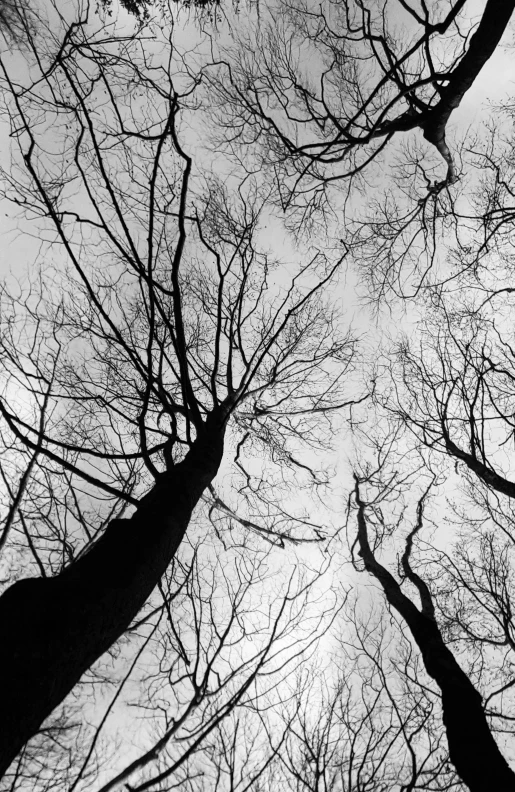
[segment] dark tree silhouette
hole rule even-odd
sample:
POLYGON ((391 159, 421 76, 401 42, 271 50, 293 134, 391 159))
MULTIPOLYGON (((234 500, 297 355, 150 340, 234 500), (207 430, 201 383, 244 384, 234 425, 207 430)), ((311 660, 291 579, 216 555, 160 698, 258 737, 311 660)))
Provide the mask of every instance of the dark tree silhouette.
POLYGON ((515 488, 503 450, 512 439, 514 428, 514 406, 510 387, 515 376, 511 343, 511 329, 503 321, 472 310, 458 311, 453 318, 443 305, 436 315, 422 322, 420 346, 404 342, 400 345, 393 373, 399 383, 398 398, 389 400, 391 407, 416 436, 421 444, 444 453, 465 466, 471 474, 492 489, 511 498, 515 498, 515 488))
MULTIPOLYGON (((141 790, 177 782, 195 789, 197 754, 205 751, 198 788, 261 790, 278 779, 292 789, 350 788, 453 789, 465 784, 472 790, 515 789, 514 775, 496 741, 496 732, 513 732, 512 693, 514 489, 510 452, 515 431, 512 315, 513 140, 493 131, 482 144, 448 144, 448 122, 507 32, 515 3, 487 0, 473 19, 470 1, 414 5, 402 0, 389 3, 281 3, 279 10, 264 8, 228 53, 214 38, 189 54, 178 49, 171 33, 153 26, 122 34, 93 14, 71 21, 52 6, 52 22, 33 36, 29 16, 6 4, 0 17, 9 41, 25 45, 29 58, 6 52, 0 61, 1 79, 14 147, 11 167, 1 173, 3 197, 11 201, 41 247, 28 277, 8 278, 0 294, 0 473, 7 501, 0 537, 5 588, 0 598, 2 705, 0 712, 0 773, 81 680, 122 637, 143 630, 163 660, 149 685, 158 687, 160 733, 137 757, 103 783, 105 791, 126 782, 141 790), (252 637, 252 663, 239 669, 215 663, 231 638, 213 607, 205 641, 196 609, 213 605, 185 573, 185 584, 197 631, 187 646, 177 629, 172 592, 179 548, 199 508, 217 541, 226 548, 248 531, 273 544, 322 541, 324 520, 305 507, 309 496, 324 495, 329 473, 319 459, 334 439, 341 409, 365 397, 348 383, 355 365, 355 341, 342 327, 330 294, 348 250, 359 260, 370 298, 423 296, 424 318, 413 333, 421 343, 400 343, 385 362, 373 348, 374 426, 360 416, 352 425, 362 444, 393 427, 393 464, 357 473, 352 499, 357 525, 355 566, 374 577, 396 615, 375 634, 363 632, 338 681, 322 690, 324 713, 313 707, 321 689, 302 680, 279 712, 253 697, 257 677, 277 674, 274 638, 289 640, 280 620, 295 599, 291 591, 270 610, 263 650, 237 604, 254 569, 243 546, 237 586, 224 594, 229 621, 242 641, 252 637), (467 497, 450 511, 462 529, 458 546, 425 544, 423 573, 414 569, 430 497, 413 474, 401 476, 403 454, 417 457, 422 476, 455 468, 467 497), (394 661, 403 671, 393 684, 382 651, 400 625, 405 649, 394 661), (295 235, 288 262, 270 253, 270 245, 288 243, 274 210, 280 205, 295 235), (330 202, 342 184, 357 186, 351 224, 333 229, 328 212, 349 216, 346 190, 330 202), (396 576, 389 555, 406 526, 405 496, 410 486, 415 519, 404 535, 396 576), (168 700, 180 683, 190 687, 183 720, 170 718, 168 700), (394 187, 367 193, 367 183, 385 162, 394 173, 394 187), (474 166, 472 198, 457 187, 463 153, 474 166), (323 249, 303 246, 314 218, 325 220, 323 249), (258 744, 247 776, 240 761, 258 744), (207 153, 206 140, 233 161, 207 153), (252 743, 237 753, 242 730, 252 743)), ((66 784, 87 783, 95 737, 79 768, 66 767, 66 784)), ((130 1, 124 6, 144 23, 152 6, 130 1)), ((16 783, 30 752, 16 764, 8 782, 16 783)), ((286 654, 298 660, 295 634, 286 654)), ((47 738, 64 729, 59 715, 47 738)))
POLYGON ((388 517, 388 498, 399 499, 398 485, 395 473, 387 473, 387 455, 391 449, 386 442, 380 450, 380 463, 376 469, 355 474, 354 502, 356 507, 357 532, 353 547, 358 547, 355 565, 364 568, 380 585, 390 607, 398 613, 408 628, 421 653, 426 671, 438 686, 441 692, 442 716, 447 738, 450 758, 458 774, 472 792, 483 790, 490 785, 503 790, 515 789, 515 774, 502 754, 491 731, 481 695, 450 649, 440 626, 433 591, 411 563, 414 542, 424 527, 424 510, 431 484, 418 499, 414 523, 408 531, 399 564, 400 582, 378 558, 384 538, 392 534, 406 518, 402 510, 400 518, 388 517), (417 595, 420 605, 416 605, 405 589, 407 585, 417 595), (365 500, 363 494, 365 487, 369 498, 365 500))
MULTIPOLYGON (((305 573, 291 557, 279 570, 273 562, 274 548, 264 545, 261 538, 243 531, 232 531, 233 543, 225 547, 215 534, 205 529, 209 524, 205 508, 197 512, 190 530, 149 602, 130 627, 116 651, 112 651, 83 677, 72 698, 55 712, 7 771, 2 782, 11 790, 88 789, 94 786, 104 792, 130 783, 132 789, 158 789, 166 779, 195 790, 195 779, 207 777, 210 763, 216 767, 217 755, 213 753, 221 735, 228 739, 234 724, 244 720, 253 729, 262 713, 282 701, 284 679, 309 661, 322 637, 340 611, 331 592, 320 598, 326 564, 319 572, 305 573), (127 757, 126 746, 134 746, 127 757), (122 747, 113 753, 112 744, 122 747)), ((267 758, 245 743, 256 777, 260 775, 267 758)))
MULTIPOLYGON (((252 709, 256 721, 261 708, 266 710, 283 696, 282 680, 307 661, 338 612, 334 597, 327 597, 322 608, 315 590, 324 572, 305 576, 291 563, 285 575, 270 571, 270 550, 244 544, 223 550, 216 538, 209 549, 199 545, 185 554, 186 572, 183 585, 169 607, 161 609, 162 622, 154 635, 151 656, 141 669, 140 706, 158 737, 153 738, 149 747, 102 784, 101 792, 106 792, 130 781, 132 789, 144 790, 158 787, 168 779, 186 785, 190 780, 208 774, 207 754, 215 764, 214 746, 231 732, 231 723, 244 719, 246 708, 252 709), (219 559, 209 562, 209 551, 218 551, 219 559)), ((177 580, 167 573, 164 584, 168 590, 177 590, 177 580)), ((248 759, 256 764, 255 775, 259 777, 263 765, 254 756, 248 759)), ((149 623, 155 622, 157 613, 153 613, 149 623)), ((237 739, 238 729, 235 725, 233 734, 237 739)))
POLYGON ((371 613, 362 602, 366 597, 362 589, 354 598, 353 606, 346 608, 342 632, 335 643, 338 654, 337 667, 322 667, 299 673, 291 700, 283 709, 281 729, 274 722, 265 724, 271 750, 277 747, 277 734, 285 734, 269 768, 269 788, 276 784, 294 792, 338 792, 364 789, 373 792, 414 789, 423 785, 442 791, 459 788, 460 783, 450 764, 442 728, 439 702, 407 638, 399 635, 392 641, 390 619, 376 607, 371 613))
POLYGON ((232 438, 243 495, 240 499, 243 523, 259 531, 251 503, 267 502, 270 526, 261 525, 267 537, 320 539, 320 528, 281 504, 272 487, 276 468, 280 469, 280 487, 304 477, 316 485, 317 474, 295 458, 302 442, 319 445, 335 411, 346 402, 341 390, 353 356, 353 339, 340 334, 321 294, 341 262, 311 250, 290 278, 266 253, 259 250, 260 219, 266 210, 266 192, 250 180, 201 180, 182 141, 181 118, 194 104, 198 80, 175 60, 171 41, 143 47, 139 35, 117 37, 114 29, 96 26, 84 18, 66 27, 53 55, 39 54, 21 82, 6 56, 2 61, 3 89, 10 94, 11 130, 21 152, 10 173, 4 173, 5 194, 36 220, 48 258, 25 291, 2 294, 4 390, 0 406, 4 437, 27 463, 6 522, 3 544, 25 537, 25 561, 41 576, 19 579, 0 596, 2 703, 0 719, 0 768, 3 773, 22 746, 98 658, 124 633, 158 584, 181 543, 196 505, 213 483, 223 459, 228 423, 239 433, 232 438), (44 538, 45 528, 59 526, 63 474, 79 504, 61 536, 60 551, 55 552, 55 535, 44 538), (19 509, 33 474, 32 502, 37 502, 37 483, 45 479, 44 521, 19 509), (266 473, 246 468, 246 449, 270 455, 266 473), (97 493, 97 512, 86 516, 85 493, 97 493))
POLYGON ((220 101, 219 122, 227 127, 227 138, 237 148, 260 139, 262 163, 272 167, 284 208, 311 201, 311 208, 323 208, 323 191, 345 179, 366 175, 372 162, 385 152, 398 133, 419 129, 448 166, 443 179, 426 179, 427 193, 434 196, 459 179, 458 167, 445 137, 450 117, 500 43, 511 18, 515 4, 501 0, 486 0, 478 22, 469 15, 477 11, 465 0, 457 0, 444 6, 400 0, 382 5, 347 0, 341 3, 330 2, 312 7, 309 3, 285 3, 272 12, 268 24, 259 23, 227 57, 223 74, 214 86, 220 101))

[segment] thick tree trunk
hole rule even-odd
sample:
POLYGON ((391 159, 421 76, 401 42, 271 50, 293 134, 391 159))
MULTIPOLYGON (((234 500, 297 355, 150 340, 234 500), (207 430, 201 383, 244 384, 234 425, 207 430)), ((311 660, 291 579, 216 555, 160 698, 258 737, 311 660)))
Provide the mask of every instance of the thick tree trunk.
POLYGON ((434 608, 430 599, 429 589, 409 567, 409 554, 404 554, 405 570, 419 590, 423 604, 421 612, 403 592, 399 584, 387 569, 377 561, 369 543, 365 511, 366 505, 360 498, 358 480, 355 491, 358 508, 358 538, 360 553, 367 571, 375 577, 382 587, 388 602, 403 618, 421 652, 426 670, 438 685, 442 695, 443 720, 446 731, 450 757, 458 774, 472 792, 515 792, 515 775, 500 751, 490 729, 483 709, 481 696, 444 642, 436 621, 432 615, 434 608))
POLYGON ((194 444, 185 459, 157 482, 153 489, 144 497, 131 519, 112 521, 96 546, 56 577, 21 580, 9 588, 0 598, 0 685, 0 778, 24 745, 37 731, 42 723, 73 688, 85 671, 122 635, 150 595, 167 568, 185 533, 193 510, 206 486, 214 479, 221 461, 223 450, 224 421, 212 415, 207 421, 205 432, 194 444))
POLYGON ((487 0, 483 15, 477 28, 472 36, 466 53, 456 68, 450 73, 448 84, 442 91, 440 100, 430 112, 429 119, 423 122, 422 126, 425 138, 440 150, 445 145, 445 134, 446 126, 451 114, 460 104, 463 98, 472 85, 486 63, 493 55, 506 29, 515 8, 515 0, 487 0))
POLYGON ((436 623, 418 612, 417 620, 408 624, 422 655, 427 672, 435 681, 441 690, 443 719, 447 737, 450 758, 461 778, 472 792, 486 792, 491 789, 500 792, 515 792, 515 775, 501 753, 491 732, 483 709, 481 696, 460 666, 443 640, 436 623))
POLYGON ((448 169, 446 180, 441 185, 454 183, 458 177, 452 155, 446 142, 446 129, 451 115, 459 105, 487 62, 491 58, 507 28, 515 7, 515 0, 487 0, 480 23, 471 38, 466 52, 454 70, 448 73, 445 87, 441 88, 440 97, 434 107, 418 112, 410 111, 393 120, 385 122, 371 137, 376 137, 417 128, 422 130, 426 139, 435 146, 447 163, 448 169))

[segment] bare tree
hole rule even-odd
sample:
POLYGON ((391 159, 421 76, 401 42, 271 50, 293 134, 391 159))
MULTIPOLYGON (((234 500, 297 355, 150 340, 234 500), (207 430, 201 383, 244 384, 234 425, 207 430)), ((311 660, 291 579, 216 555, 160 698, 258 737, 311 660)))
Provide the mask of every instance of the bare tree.
POLYGON ((0 5, 0 42, 23 50, 28 36, 31 37, 36 33, 40 21, 39 16, 39 9, 37 4, 28 2, 28 0, 1 0, 0 5))
POLYGON ((420 444, 444 453, 463 465, 473 478, 477 478, 498 492, 513 498, 515 493, 507 447, 512 446, 514 408, 510 384, 513 380, 511 334, 503 319, 476 315, 470 308, 453 314, 442 306, 435 315, 424 320, 420 328, 420 340, 413 345, 404 340, 398 347, 396 360, 391 371, 397 385, 382 402, 389 403, 391 409, 414 434, 420 444))
MULTIPOLYGON (((401 478, 389 464, 388 455, 392 451, 391 439, 379 447, 377 465, 355 474, 354 500, 358 531, 352 547, 358 546, 356 565, 365 569, 380 584, 389 605, 403 620, 420 652, 428 675, 436 682, 441 694, 442 717, 449 748, 449 756, 458 774, 472 792, 485 788, 492 783, 500 789, 513 789, 515 776, 494 738, 482 695, 449 647, 452 636, 448 630, 449 618, 439 620, 438 603, 442 595, 442 569, 440 564, 429 585, 416 568, 413 559, 413 550, 420 533, 424 530, 424 513, 432 479, 416 500, 412 525, 407 527, 408 511, 401 498, 406 485, 415 490, 414 477, 401 478), (389 538, 401 532, 405 534, 404 546, 399 559, 398 580, 378 558, 389 538), (419 606, 413 600, 413 594, 418 598, 419 606)), ((461 586, 456 595, 460 601, 461 586)), ((501 557, 495 563, 502 564, 501 557)))
MULTIPOLYGON (((264 699, 267 707, 282 695, 280 684, 299 664, 307 661, 338 611, 333 598, 327 597, 323 608, 315 590, 320 581, 320 573, 302 577, 293 562, 286 574, 269 571, 270 552, 257 551, 251 555, 245 545, 221 552, 216 540, 211 547, 195 547, 186 566, 184 584, 173 601, 152 612, 146 630, 159 614, 163 617, 154 638, 151 653, 141 664, 135 696, 151 736, 149 747, 116 773, 100 788, 105 792, 130 782, 131 789, 158 789, 166 779, 185 784, 210 774, 208 758, 222 739, 239 739, 238 724, 245 722, 247 709, 259 714, 264 699), (208 560, 214 548, 220 555, 214 564, 208 560)), ((91 758, 90 750, 72 787, 76 787, 91 758)), ((177 588, 177 582, 168 575, 161 590, 177 588)), ((259 775, 261 768, 258 760, 255 773, 259 775)))
MULTIPOLYGON (((196 505, 210 489, 222 462, 225 442, 233 447, 241 498, 231 504, 221 495, 217 503, 257 531, 261 527, 251 505, 267 503, 270 524, 281 514, 281 537, 320 539, 322 527, 306 517, 303 503, 281 507, 279 496, 289 488, 323 485, 315 470, 298 459, 302 444, 320 445, 331 431, 332 417, 350 398, 343 393, 354 351, 353 339, 339 328, 333 311, 322 295, 342 260, 307 251, 289 275, 260 244, 260 222, 266 211, 267 191, 249 180, 202 180, 182 140, 196 101, 197 79, 175 58, 172 41, 163 40, 152 47, 138 35, 118 37, 113 26, 100 27, 83 16, 53 36, 58 45, 46 54, 33 43, 37 60, 20 78, 7 56, 2 60, 3 90, 8 94, 13 136, 20 148, 10 172, 2 173, 6 195, 35 220, 43 248, 41 268, 33 271, 26 288, 2 292, 2 340, 3 391, 0 409, 5 435, 31 476, 31 484, 22 479, 7 517, 8 546, 17 547, 25 571, 0 597, 0 620, 3 630, 0 666, 5 685, 1 719, 1 771, 89 668, 125 632, 164 575, 183 538, 196 505), (269 458, 265 467, 244 463, 257 449, 269 458)), ((265 515, 264 535, 275 538, 265 515)))
POLYGON ((299 676, 290 705, 283 710, 286 737, 275 761, 274 778, 284 789, 315 792, 349 792, 426 789, 444 790, 457 789, 461 786, 450 765, 441 723, 439 698, 422 668, 410 642, 375 604, 365 605, 366 595, 362 589, 342 620, 340 636, 333 642, 338 671, 330 667, 299 676))
POLYGON ((419 129, 447 166, 445 177, 432 179, 432 167, 419 162, 419 175, 424 177, 427 194, 435 196, 459 179, 458 165, 446 139, 448 121, 501 41, 513 13, 514 3, 487 0, 478 19, 470 15, 477 10, 464 0, 442 4, 411 3, 400 0, 379 4, 351 0, 341 3, 285 2, 270 10, 267 23, 262 20, 249 34, 243 33, 241 46, 225 55, 226 75, 217 85, 221 106, 218 120, 226 126, 226 139, 237 146, 261 140, 261 160, 277 174, 277 188, 284 207, 294 207, 310 197, 312 209, 324 207, 324 192, 334 184, 364 175, 365 185, 374 159, 383 164, 391 141, 401 132, 419 129))
POLYGON ((3 194, 31 225, 40 251, 29 274, 8 279, 1 292, 0 469, 4 515, 0 543, 5 590, 0 599, 2 696, 0 766, 12 788, 54 783, 37 752, 49 745, 63 787, 88 788, 102 765, 103 735, 110 713, 130 699, 146 717, 145 745, 102 777, 104 792, 124 784, 142 791, 182 784, 185 789, 257 792, 280 783, 285 789, 382 790, 514 788, 514 775, 502 752, 502 734, 512 734, 512 541, 513 344, 510 336, 512 161, 507 141, 499 156, 497 137, 467 155, 487 166, 476 198, 464 206, 456 199, 459 149, 446 143, 448 120, 501 41, 514 5, 488 0, 476 27, 466 2, 418 8, 400 0, 397 4, 281 5, 283 17, 266 8, 255 51, 242 33, 243 48, 201 69, 196 53, 181 53, 168 31, 125 33, 84 14, 71 22, 58 14, 39 39, 26 35, 30 57, 23 67, 7 53, 0 62, 2 84, 15 147, 11 168, 2 172, 3 194), (415 561, 430 495, 414 477, 387 470, 383 443, 378 466, 357 471, 351 513, 357 517, 354 561, 379 583, 395 618, 360 624, 354 643, 341 648, 337 679, 284 684, 279 695, 275 681, 304 660, 323 629, 332 600, 308 621, 302 606, 312 587, 288 588, 255 614, 245 600, 256 580, 266 583, 265 557, 244 538, 250 533, 274 545, 320 542, 326 534, 324 505, 330 474, 328 455, 344 408, 365 398, 354 381, 355 345, 330 296, 347 253, 347 243, 363 260, 372 297, 395 291, 430 298, 418 348, 402 343, 386 368, 375 362, 375 419, 396 432, 385 456, 398 462, 395 444, 416 450, 422 480, 452 459, 469 492, 452 514, 462 529, 457 547, 429 545, 421 567, 415 561), (345 178, 361 189, 405 131, 419 130, 430 146, 409 145, 397 177, 401 198, 369 201, 373 214, 341 232, 346 239, 320 249, 303 246, 297 209, 330 211, 326 192, 345 178), (68 694, 88 687, 113 694, 101 714, 77 731, 68 694), (203 146, 214 103, 217 127, 209 133, 238 165, 211 156, 203 146), (273 238, 284 232, 273 213, 278 201, 290 214, 296 240, 273 238), (211 534, 211 565, 199 566, 197 540, 211 534), (281 259, 270 249, 276 241, 290 251, 281 259), (401 543, 397 576, 388 570, 401 543), (143 694, 129 699, 134 678, 143 694), (81 750, 69 745, 81 733, 81 750))

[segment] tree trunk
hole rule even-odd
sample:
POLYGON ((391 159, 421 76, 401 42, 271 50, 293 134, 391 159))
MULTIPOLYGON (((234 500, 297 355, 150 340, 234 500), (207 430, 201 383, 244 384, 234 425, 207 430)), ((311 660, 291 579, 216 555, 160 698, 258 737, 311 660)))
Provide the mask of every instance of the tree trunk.
POLYGON ((204 433, 195 441, 185 459, 162 477, 142 500, 134 515, 128 520, 113 519, 102 537, 92 549, 54 578, 25 579, 14 584, 0 598, 0 679, 2 684, 0 711, 0 778, 26 742, 38 731, 42 723, 70 692, 86 670, 111 647, 124 632, 147 600, 171 561, 187 529, 193 510, 205 488, 215 478, 223 453, 224 419, 211 414, 206 423, 204 433))
POLYGON ((446 427, 444 425, 443 433, 446 449, 450 455, 466 464, 468 468, 474 472, 480 479, 493 489, 511 498, 515 498, 515 484, 497 473, 472 454, 464 451, 453 442, 450 438, 446 427))
POLYGON ((481 696, 445 644, 436 623, 419 613, 416 623, 408 624, 422 655, 427 672, 436 682, 442 693, 443 722, 446 730, 450 758, 461 778, 472 792, 486 792, 491 789, 500 792, 515 792, 515 774, 501 753, 491 732, 483 709, 481 696))
MULTIPOLYGON (((359 481, 356 477, 355 495, 358 508, 358 541, 365 568, 380 584, 389 603, 400 615, 407 625, 422 655, 426 670, 439 687, 442 695, 443 720, 446 731, 450 758, 458 774, 472 792, 515 792, 515 774, 503 756, 490 730, 482 704, 482 698, 445 643, 435 619, 427 613, 434 613, 434 607, 426 602, 425 612, 421 612, 404 593, 396 579, 375 557, 369 542, 365 511, 366 505, 360 498, 359 481)), ((404 556, 406 573, 417 587, 424 603, 431 595, 427 587, 409 566, 409 551, 404 556)))
POLYGON ((442 90, 440 99, 436 105, 430 112, 428 120, 422 124, 425 138, 438 148, 445 139, 445 129, 450 116, 459 105, 481 71, 486 62, 492 57, 508 25, 515 7, 515 0, 487 0, 480 23, 472 36, 466 53, 458 65, 450 74, 447 86, 442 90))

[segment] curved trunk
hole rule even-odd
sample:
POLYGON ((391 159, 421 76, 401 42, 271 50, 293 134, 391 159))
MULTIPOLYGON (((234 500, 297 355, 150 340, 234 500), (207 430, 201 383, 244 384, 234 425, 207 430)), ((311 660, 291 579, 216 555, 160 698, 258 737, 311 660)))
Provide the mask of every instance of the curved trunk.
POLYGON ((471 37, 467 51, 460 62, 450 74, 446 87, 442 89, 439 101, 429 113, 429 118, 421 124, 425 138, 439 149, 445 142, 445 134, 446 126, 451 114, 460 104, 463 98, 472 85, 486 63, 493 55, 503 35, 507 28, 515 7, 515 0, 487 0, 479 25, 471 37))
POLYGON ((0 709, 0 777, 24 745, 72 689, 86 670, 123 634, 146 601, 169 565, 186 531, 194 508, 206 487, 215 478, 223 453, 224 421, 211 417, 206 423, 205 432, 195 442, 184 460, 163 476, 143 499, 132 518, 125 520, 115 519, 108 526, 104 535, 92 549, 54 578, 25 579, 14 584, 0 598, 0 677, 3 684, 0 709))
POLYGON ((445 644, 436 623, 419 613, 416 621, 407 624, 421 652, 427 672, 434 679, 441 691, 443 719, 447 737, 450 758, 461 778, 472 792, 484 792, 491 789, 497 792, 515 792, 515 774, 501 753, 489 727, 482 703, 482 698, 449 649, 445 644))
POLYGON ((499 492, 506 495, 511 498, 515 498, 515 484, 497 473, 470 453, 464 451, 451 440, 445 427, 443 434, 446 449, 450 455, 463 462, 483 481, 489 486, 499 492))
MULTIPOLYGON (((419 590, 423 606, 422 611, 405 595, 396 579, 376 558, 369 542, 365 511, 366 505, 360 498, 359 481, 356 477, 355 497, 358 508, 358 541, 365 568, 380 584, 388 602, 404 620, 421 652, 426 670, 439 687, 442 695, 443 722, 445 727, 450 757, 458 774, 472 792, 515 792, 515 774, 502 754, 490 730, 482 704, 482 698, 445 643, 433 614, 434 610, 429 589, 409 565, 410 542, 403 557, 405 573, 419 590)), ((419 520, 422 513, 420 504, 419 520)))

